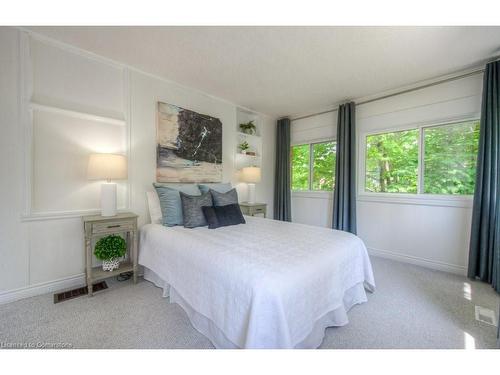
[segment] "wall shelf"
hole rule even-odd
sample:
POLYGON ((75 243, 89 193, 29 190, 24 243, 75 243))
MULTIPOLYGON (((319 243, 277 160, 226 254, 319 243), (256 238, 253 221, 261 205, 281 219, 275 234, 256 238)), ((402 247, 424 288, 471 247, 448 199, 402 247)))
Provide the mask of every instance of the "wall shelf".
POLYGON ((245 167, 252 166, 256 166, 261 167, 262 161, 262 120, 258 114, 242 109, 237 108, 236 125, 236 131, 235 162, 235 167, 238 171, 245 167), (256 133, 253 135, 241 132, 239 124, 247 123, 252 120, 256 127, 256 133), (238 146, 243 142, 247 142, 249 146, 249 151, 255 152, 256 156, 250 155, 242 154, 238 146))

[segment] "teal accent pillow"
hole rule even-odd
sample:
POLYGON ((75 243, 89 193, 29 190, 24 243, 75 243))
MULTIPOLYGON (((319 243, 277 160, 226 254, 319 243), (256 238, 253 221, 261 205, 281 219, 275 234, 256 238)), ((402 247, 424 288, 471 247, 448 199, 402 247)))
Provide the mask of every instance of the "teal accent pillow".
POLYGON ((199 189, 202 193, 206 193, 207 192, 211 189, 216 191, 217 192, 221 193, 225 193, 231 190, 232 188, 231 183, 213 183, 211 184, 200 184, 198 185, 199 189))
POLYGON ((181 192, 191 195, 202 195, 197 185, 193 184, 166 185, 162 184, 153 183, 159 198, 163 220, 162 218, 163 225, 170 226, 183 225, 184 223, 180 193, 181 192))

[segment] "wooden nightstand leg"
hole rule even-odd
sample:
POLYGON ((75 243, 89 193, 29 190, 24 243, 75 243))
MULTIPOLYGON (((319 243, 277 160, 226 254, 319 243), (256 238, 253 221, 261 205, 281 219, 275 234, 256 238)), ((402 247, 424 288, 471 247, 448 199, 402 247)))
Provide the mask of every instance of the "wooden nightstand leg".
POLYGON ((93 295, 92 274, 92 269, 91 246, 91 242, 90 238, 87 237, 85 242, 86 254, 86 276, 88 292, 88 296, 90 297, 93 295))
POLYGON ((138 254, 137 237, 137 233, 134 231, 132 231, 131 234, 132 247, 133 267, 133 279, 134 283, 137 283, 138 263, 138 254))

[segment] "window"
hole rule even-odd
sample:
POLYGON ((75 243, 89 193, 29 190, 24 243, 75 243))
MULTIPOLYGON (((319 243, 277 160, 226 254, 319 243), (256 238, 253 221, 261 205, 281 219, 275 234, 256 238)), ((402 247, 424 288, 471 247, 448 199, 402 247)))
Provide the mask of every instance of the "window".
POLYGON ((367 136, 366 151, 366 169, 365 190, 372 192, 413 193, 417 193, 418 179, 418 130, 401 131, 367 136))
POLYGON ((292 163, 292 190, 309 190, 309 177, 310 149, 310 145, 306 144, 307 145, 292 146, 292 155, 291 159, 292 163))
POLYGON ((335 170, 336 146, 335 142, 326 142, 320 143, 312 144, 313 161, 312 163, 313 167, 312 172, 312 190, 322 190, 331 191, 333 190, 335 170))
POLYGON ((424 193, 435 194, 449 194, 472 195, 474 191, 479 134, 479 121, 466 122, 434 127, 424 128, 424 193))
POLYGON ((366 136, 365 171, 365 192, 392 193, 466 195, 472 195, 474 190, 479 133, 479 120, 468 121, 434 126, 427 126, 409 130, 370 135, 366 136))
POLYGON ((292 190, 297 191, 311 190, 320 191, 332 191, 334 184, 334 177, 336 150, 336 143, 332 141, 325 142, 299 145, 291 147, 292 181, 292 190))

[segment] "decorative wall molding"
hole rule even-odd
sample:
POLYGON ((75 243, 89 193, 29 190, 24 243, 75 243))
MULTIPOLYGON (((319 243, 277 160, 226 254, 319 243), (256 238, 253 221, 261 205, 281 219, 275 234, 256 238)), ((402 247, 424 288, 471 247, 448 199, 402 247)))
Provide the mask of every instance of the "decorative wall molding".
POLYGON ((58 40, 52 38, 46 35, 40 34, 25 27, 19 26, 15 27, 23 34, 45 44, 62 49, 92 60, 104 63, 111 66, 116 67, 143 75, 167 84, 172 85, 208 98, 237 107, 241 109, 255 113, 264 116, 269 116, 269 115, 261 112, 257 112, 249 108, 234 103, 228 100, 208 93, 200 90, 168 79, 126 64, 97 54, 58 40))
POLYGON ((100 122, 110 124, 121 126, 126 126, 126 119, 121 119, 115 118, 102 116, 78 111, 70 110, 53 106, 46 105, 33 102, 29 102, 29 108, 32 110, 36 110, 53 113, 64 115, 69 117, 82 119, 96 122, 100 122))
POLYGON ((33 155, 32 132, 33 134, 32 117, 32 113, 29 109, 29 103, 32 97, 33 79, 29 43, 29 36, 25 33, 19 32, 19 63, 20 67, 19 74, 19 114, 20 128, 23 129, 22 137, 22 141, 24 152, 24 158, 23 162, 24 168, 23 172, 24 176, 23 195, 24 199, 23 212, 23 216, 31 214, 32 198, 32 180, 33 172, 32 167, 33 155))
MULTIPOLYGON (((36 213, 31 213, 30 215, 21 217, 22 222, 38 221, 53 220, 59 220, 66 219, 79 218, 85 215, 96 215, 100 214, 101 210, 100 208, 92 208, 94 209, 83 210, 61 211, 46 212, 36 213)), ((128 211, 128 208, 122 207, 117 209, 118 212, 124 212, 128 211)))
POLYGON ((449 263, 426 259, 425 258, 407 255, 390 251, 372 248, 368 248, 369 255, 372 255, 397 261, 401 262, 420 266, 436 270, 455 274, 463 276, 466 276, 466 268, 465 266, 450 264, 449 263))
POLYGON ((68 219, 101 212, 98 208, 91 208, 84 210, 61 211, 53 212, 49 211, 35 212, 32 205, 33 193, 33 110, 60 114, 70 117, 120 126, 125 126, 126 140, 126 153, 128 160, 129 178, 126 182, 126 197, 124 210, 129 209, 131 204, 130 173, 131 148, 130 103, 131 99, 130 86, 130 71, 121 64, 69 45, 61 43, 21 28, 19 34, 19 59, 20 67, 18 80, 20 89, 18 102, 20 123, 23 130, 22 140, 24 152, 24 179, 23 196, 24 206, 21 218, 22 222, 61 219, 68 219), (122 71, 123 89, 123 118, 111 117, 49 105, 33 102, 33 69, 30 48, 31 39, 46 44, 93 61, 109 65, 122 71))

